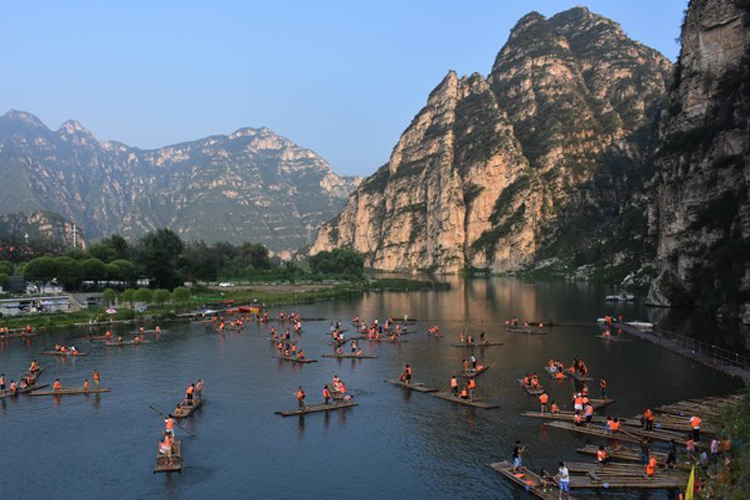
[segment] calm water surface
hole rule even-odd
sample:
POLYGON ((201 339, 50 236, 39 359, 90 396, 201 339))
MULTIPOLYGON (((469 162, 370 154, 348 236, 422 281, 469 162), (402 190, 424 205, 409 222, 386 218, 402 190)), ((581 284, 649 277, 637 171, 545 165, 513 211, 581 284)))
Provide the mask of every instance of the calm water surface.
MULTIPOLYGON (((303 317, 350 320, 355 314, 368 319, 406 314, 419 320, 418 331, 437 321, 446 337, 434 340, 423 333, 408 336, 406 345, 362 344, 366 353, 380 354, 379 360, 322 360, 300 367, 273 359, 266 326, 249 325, 241 334, 215 335, 201 324, 175 323, 161 326, 169 330, 158 342, 137 347, 107 348, 74 338, 89 334, 87 329, 66 330, 29 341, 14 340, 0 344, 0 371, 14 379, 39 352, 62 340, 92 354, 77 360, 38 357, 46 369, 41 380, 48 384, 58 376, 64 385, 79 386, 97 367, 111 392, 100 396, 26 397, 0 400, 0 429, 4 438, 0 454, 0 499, 128 499, 363 498, 416 499, 530 498, 484 465, 508 457, 516 438, 528 443, 532 465, 554 469, 558 460, 591 460, 574 452, 581 440, 563 431, 544 428, 539 421, 520 418, 519 413, 539 406, 515 382, 528 371, 541 371, 550 355, 568 362, 578 353, 586 360, 594 377, 607 377, 611 395, 619 401, 606 412, 629 417, 647 405, 657 405, 681 399, 728 393, 739 388, 739 381, 641 341, 610 345, 595 337, 597 328, 585 325, 606 313, 623 314, 626 318, 658 320, 697 336, 715 336, 716 328, 687 315, 644 310, 640 304, 605 305, 605 291, 594 286, 563 283, 532 284, 506 279, 464 281, 456 278, 450 292, 370 294, 360 299, 334 301, 296 307, 303 317), (482 331, 506 345, 476 350, 479 360, 492 368, 477 379, 479 393, 502 407, 489 411, 455 405, 423 394, 406 392, 382 381, 397 376, 405 362, 414 368, 414 380, 444 388, 466 353, 450 345, 459 328, 482 331), (190 379, 205 378, 207 403, 191 418, 180 422, 198 435, 192 438, 177 430, 183 444, 184 468, 181 475, 152 475, 162 420, 148 405, 167 411, 179 402, 190 379), (296 407, 293 391, 302 384, 310 402, 319 400, 322 388, 336 373, 343 378, 361 406, 343 411, 284 419, 273 412, 296 407), (569 323, 540 338, 507 333, 498 325, 511 316, 569 323)), ((309 321, 299 341, 311 358, 330 351, 327 341, 328 321, 309 321)), ((663 499, 666 493, 578 493, 577 498, 663 499)), ((553 398, 566 405, 571 393, 570 382, 556 382, 540 377, 553 398)), ((720 341, 733 346, 738 340, 730 335, 720 341)))

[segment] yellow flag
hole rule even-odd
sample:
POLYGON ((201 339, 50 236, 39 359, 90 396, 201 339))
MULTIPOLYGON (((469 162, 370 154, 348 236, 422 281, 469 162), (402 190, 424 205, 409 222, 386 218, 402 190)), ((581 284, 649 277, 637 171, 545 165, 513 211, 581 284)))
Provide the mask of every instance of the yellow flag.
POLYGON ((687 486, 685 497, 685 500, 694 500, 694 492, 695 470, 695 466, 693 465, 688 481, 687 486))

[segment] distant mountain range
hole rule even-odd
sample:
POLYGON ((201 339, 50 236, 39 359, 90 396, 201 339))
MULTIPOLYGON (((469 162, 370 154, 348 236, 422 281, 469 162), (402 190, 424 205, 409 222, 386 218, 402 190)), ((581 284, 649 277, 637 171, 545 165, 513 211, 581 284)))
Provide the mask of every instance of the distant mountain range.
POLYGON ((265 244, 275 251, 294 250, 310 242, 319 224, 339 213, 349 193, 359 184, 359 178, 337 176, 320 156, 265 128, 242 128, 229 135, 218 135, 152 150, 143 150, 112 141, 101 141, 75 121, 67 121, 57 131, 50 130, 33 114, 12 110, 0 117, 0 213, 51 212, 77 224, 90 239, 117 233, 132 238, 154 229, 169 227, 186 240, 225 241, 236 243, 251 241, 265 244))

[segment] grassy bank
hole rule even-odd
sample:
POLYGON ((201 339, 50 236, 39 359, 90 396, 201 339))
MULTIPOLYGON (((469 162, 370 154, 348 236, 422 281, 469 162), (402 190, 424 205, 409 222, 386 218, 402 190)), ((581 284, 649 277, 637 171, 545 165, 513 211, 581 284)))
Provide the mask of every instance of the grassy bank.
POLYGON ((96 308, 67 313, 42 314, 0 319, 0 327, 19 329, 29 325, 36 328, 58 327, 93 322, 149 320, 154 321, 173 319, 180 312, 199 311, 205 307, 221 307, 227 301, 231 300, 235 306, 256 302, 271 306, 293 305, 340 298, 355 298, 369 292, 397 292, 438 291, 450 289, 450 285, 446 283, 398 278, 385 278, 370 280, 359 280, 327 285, 308 285, 293 283, 271 286, 261 285, 238 289, 211 290, 205 287, 196 287, 192 292, 190 302, 157 306, 150 306, 146 312, 138 315, 126 305, 115 307, 119 311, 114 315, 107 315, 104 308, 96 308))

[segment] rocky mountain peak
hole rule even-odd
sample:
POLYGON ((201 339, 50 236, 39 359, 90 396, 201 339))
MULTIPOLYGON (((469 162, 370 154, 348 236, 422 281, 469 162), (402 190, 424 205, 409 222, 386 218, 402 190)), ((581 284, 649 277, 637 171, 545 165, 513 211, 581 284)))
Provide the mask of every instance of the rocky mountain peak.
POLYGON ((0 117, 0 122, 3 122, 11 126, 20 126, 24 128, 39 129, 47 130, 47 127, 34 115, 30 113, 13 109, 11 109, 0 117))

